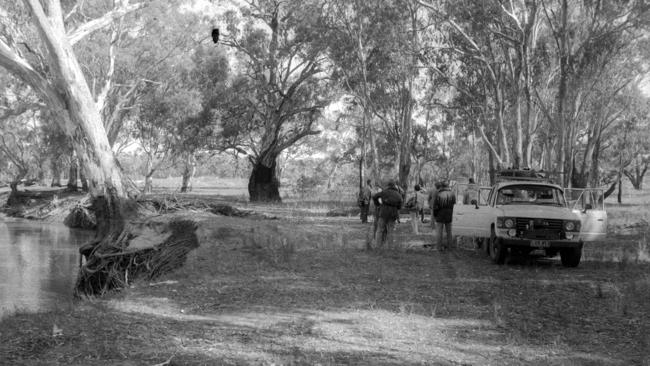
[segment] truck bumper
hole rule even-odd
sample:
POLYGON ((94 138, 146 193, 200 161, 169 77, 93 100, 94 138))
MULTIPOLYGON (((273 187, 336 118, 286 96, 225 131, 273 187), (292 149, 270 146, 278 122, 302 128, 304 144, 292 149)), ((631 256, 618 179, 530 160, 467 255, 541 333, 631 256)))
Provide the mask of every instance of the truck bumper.
POLYGON ((506 238, 501 238, 503 245, 509 247, 525 247, 537 249, 558 248, 579 248, 584 244, 580 241, 568 240, 532 240, 528 239, 506 238))

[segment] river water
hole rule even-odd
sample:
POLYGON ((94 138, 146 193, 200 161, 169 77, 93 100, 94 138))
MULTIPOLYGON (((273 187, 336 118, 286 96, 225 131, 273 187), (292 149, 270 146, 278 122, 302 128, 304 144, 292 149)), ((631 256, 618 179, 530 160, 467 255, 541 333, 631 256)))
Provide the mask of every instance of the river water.
POLYGON ((70 229, 61 224, 48 224, 41 222, 13 219, 0 216, 0 319, 17 311, 26 312, 46 311, 64 303, 72 302, 72 293, 79 263, 79 247, 93 237, 94 232, 70 229))

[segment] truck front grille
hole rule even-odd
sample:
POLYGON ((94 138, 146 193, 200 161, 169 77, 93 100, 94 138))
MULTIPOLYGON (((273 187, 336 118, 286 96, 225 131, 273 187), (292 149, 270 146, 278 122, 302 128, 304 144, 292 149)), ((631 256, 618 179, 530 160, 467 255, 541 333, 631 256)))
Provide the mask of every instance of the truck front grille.
POLYGON ((543 230, 547 230, 556 231, 554 230, 563 231, 563 221, 558 219, 550 219, 528 218, 516 218, 516 227, 517 231, 543 230))

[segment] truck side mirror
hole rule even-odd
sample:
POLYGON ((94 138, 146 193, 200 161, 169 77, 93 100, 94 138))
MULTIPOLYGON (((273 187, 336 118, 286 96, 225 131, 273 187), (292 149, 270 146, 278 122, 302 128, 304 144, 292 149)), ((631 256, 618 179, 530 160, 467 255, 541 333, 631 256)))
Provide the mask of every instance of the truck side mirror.
POLYGON ((478 203, 476 199, 473 199, 469 202, 473 205, 475 205, 475 209, 479 209, 478 203))

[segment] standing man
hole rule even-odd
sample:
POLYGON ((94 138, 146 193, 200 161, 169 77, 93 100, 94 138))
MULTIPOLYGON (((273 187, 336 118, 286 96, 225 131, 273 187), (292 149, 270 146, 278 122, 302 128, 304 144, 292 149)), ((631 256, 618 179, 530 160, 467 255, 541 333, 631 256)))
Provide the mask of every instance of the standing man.
POLYGON ((377 199, 377 194, 381 192, 382 190, 379 184, 378 184, 373 187, 373 188, 371 192, 372 193, 371 198, 372 196, 373 212, 373 229, 372 242, 374 243, 376 235, 378 223, 380 207, 381 206, 377 199))
POLYGON ((453 208, 456 202, 456 198, 454 193, 449 188, 447 181, 443 181, 434 202, 435 218, 437 225, 437 232, 438 248, 440 251, 451 248, 452 240, 452 226, 453 208), (446 232, 447 240, 445 245, 442 240, 443 234, 443 228, 446 232))
POLYGON ((428 198, 426 190, 421 186, 416 184, 414 188, 416 192, 417 200, 416 204, 417 212, 420 218, 420 220, 423 224, 425 221, 424 213, 425 203, 427 203, 428 198))
POLYGON ((468 185, 463 196, 463 204, 467 205, 471 203, 472 200, 477 200, 478 202, 478 191, 479 189, 473 178, 469 178, 468 185))
POLYGON ((439 190, 441 186, 441 182, 435 182, 433 189, 429 192, 428 197, 428 201, 429 207, 431 211, 431 226, 434 230, 436 228, 435 211, 435 200, 439 190))
POLYGON ((365 186, 364 186, 359 195, 359 205, 361 210, 360 214, 361 222, 366 224, 368 221, 368 216, 370 205, 370 201, 372 197, 372 183, 370 179, 368 179, 365 186))
POLYGON ((418 221, 424 222, 424 212, 423 214, 424 207, 427 197, 425 193, 421 188, 419 184, 414 185, 414 192, 406 202, 405 206, 409 211, 410 219, 413 231, 413 233, 417 235, 419 234, 418 221))
POLYGON ((399 215, 399 210, 402 206, 403 202, 402 196, 399 192, 396 184, 394 180, 390 180, 385 189, 374 196, 373 200, 380 205, 377 229, 375 236, 376 248, 383 248, 384 244, 389 243, 392 247, 393 234, 395 223, 399 215))

